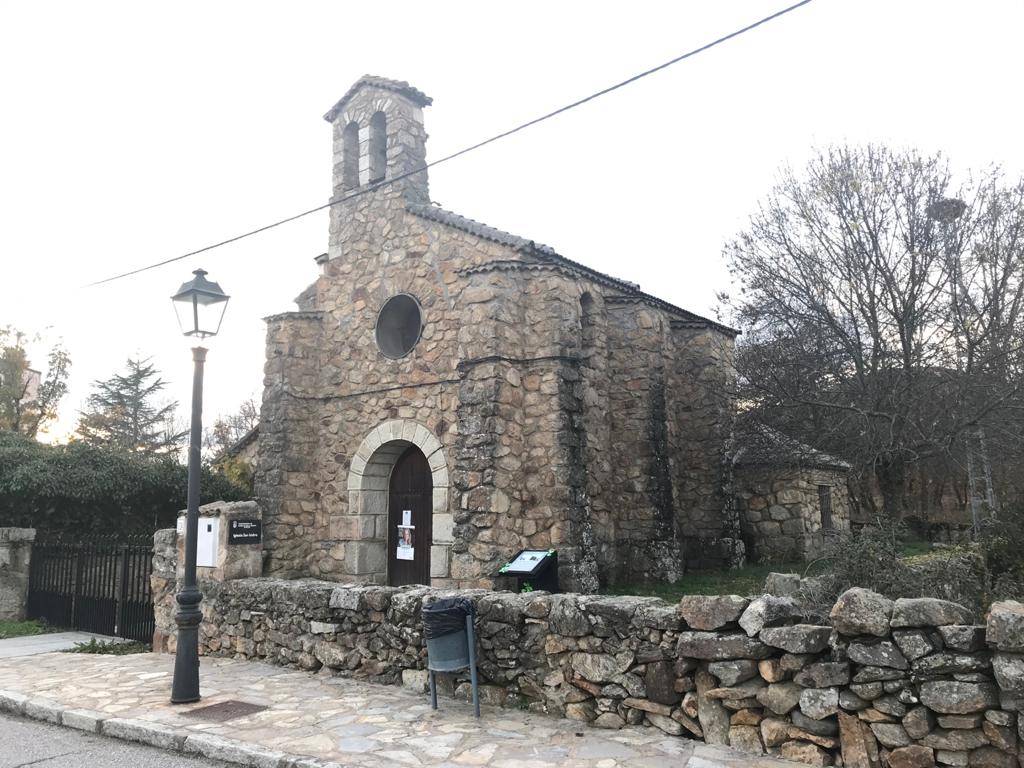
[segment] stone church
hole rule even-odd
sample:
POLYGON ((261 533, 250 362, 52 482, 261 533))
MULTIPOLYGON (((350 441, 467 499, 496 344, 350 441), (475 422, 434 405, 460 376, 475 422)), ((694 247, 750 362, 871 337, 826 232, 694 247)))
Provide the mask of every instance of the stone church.
POLYGON ((325 116, 333 130, 333 189, 328 252, 317 258, 320 275, 297 299, 298 310, 267 317, 267 356, 256 466, 256 491, 263 507, 268 574, 350 581, 461 587, 494 585, 500 566, 519 549, 557 549, 562 588, 588 592, 613 583, 676 579, 685 570, 724 565, 742 556, 739 515, 729 488, 734 330, 645 293, 632 283, 600 273, 537 242, 496 229, 430 203, 423 110, 432 99, 407 83, 367 75, 356 82, 325 116))

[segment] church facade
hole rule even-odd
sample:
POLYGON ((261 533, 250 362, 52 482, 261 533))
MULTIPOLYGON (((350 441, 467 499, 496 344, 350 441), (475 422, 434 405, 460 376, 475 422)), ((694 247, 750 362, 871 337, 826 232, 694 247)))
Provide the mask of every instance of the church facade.
POLYGON ((297 299, 298 309, 267 318, 267 353, 255 486, 264 511, 266 573, 350 581, 463 587, 493 585, 501 565, 520 549, 557 549, 562 588, 591 592, 606 584, 675 579, 685 570, 725 565, 742 556, 739 519, 728 490, 733 412, 733 330, 644 293, 632 283, 597 272, 547 247, 434 206, 429 199, 423 114, 431 99, 406 83, 368 76, 359 80, 325 116, 333 130, 333 191, 328 252, 317 259, 321 274, 297 299))

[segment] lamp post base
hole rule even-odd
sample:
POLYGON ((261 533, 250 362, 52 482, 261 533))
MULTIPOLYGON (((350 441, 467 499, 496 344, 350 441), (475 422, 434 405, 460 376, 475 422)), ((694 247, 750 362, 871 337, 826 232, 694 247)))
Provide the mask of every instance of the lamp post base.
POLYGON ((194 372, 193 378, 192 411, 188 465, 187 507, 184 554, 184 571, 181 589, 176 596, 178 610, 175 616, 177 627, 177 643, 171 699, 171 704, 182 704, 200 700, 198 641, 199 628, 203 617, 199 606, 203 598, 197 586, 197 576, 196 572, 201 459, 200 451, 202 432, 202 401, 203 369, 207 350, 198 346, 193 350, 194 372))
POLYGON ((179 607, 175 617, 177 628, 177 641, 171 699, 172 704, 192 703, 200 700, 198 641, 199 626, 202 620, 202 614, 199 605, 202 600, 202 593, 194 586, 185 586, 176 597, 179 607))

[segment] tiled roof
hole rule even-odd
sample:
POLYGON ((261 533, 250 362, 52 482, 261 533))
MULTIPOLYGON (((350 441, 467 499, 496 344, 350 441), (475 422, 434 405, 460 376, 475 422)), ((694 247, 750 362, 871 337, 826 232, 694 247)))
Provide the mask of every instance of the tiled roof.
POLYGON ((257 424, 224 451, 224 456, 235 456, 258 438, 259 432, 259 424, 257 424))
POLYGON ((266 322, 271 322, 284 319, 305 320, 314 320, 318 321, 322 320, 324 316, 324 312, 319 310, 301 310, 297 311, 289 311, 266 316, 262 319, 266 322))
POLYGON ((332 122, 343 109, 345 105, 361 87, 368 86, 394 92, 404 96, 421 107, 428 106, 433 102, 431 98, 405 81, 399 81, 372 75, 364 75, 355 82, 345 94, 324 116, 325 121, 332 122))
POLYGON ((598 282, 623 292, 634 299, 657 307, 676 315, 689 322, 712 327, 729 334, 737 334, 736 330, 671 304, 641 291, 638 284, 607 275, 557 253, 552 247, 506 232, 433 205, 407 203, 407 210, 417 216, 449 226, 483 239, 502 244, 522 252, 568 267, 598 282))
POLYGON ((554 249, 550 247, 489 226, 434 205, 407 203, 407 209, 415 215, 447 225, 481 238, 502 244, 517 249, 531 249, 537 252, 553 257, 559 257, 554 249))
POLYGON ((733 462, 736 466, 783 466, 848 470, 852 467, 847 461, 810 446, 763 424, 754 423, 741 430, 737 437, 740 448, 736 451, 733 462))

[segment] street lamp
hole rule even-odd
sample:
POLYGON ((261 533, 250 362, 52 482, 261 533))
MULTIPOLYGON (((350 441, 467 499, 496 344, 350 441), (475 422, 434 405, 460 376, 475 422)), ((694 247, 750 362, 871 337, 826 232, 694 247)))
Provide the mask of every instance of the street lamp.
POLYGON ((967 207, 965 201, 955 198, 941 198, 934 201, 927 206, 926 211, 927 216, 944 224, 948 224, 959 218, 963 214, 967 207))
MULTIPOLYGON (((980 494, 977 461, 981 463, 982 480, 985 485, 985 501, 990 511, 995 509, 995 496, 983 427, 977 426, 965 434, 965 447, 967 463, 969 503, 972 517, 972 534, 976 536, 980 529, 982 500, 980 494)), ((955 260, 950 243, 952 226, 966 211, 967 205, 963 200, 956 198, 939 198, 926 207, 926 215, 942 225, 947 264, 952 277, 954 308, 959 305, 961 296, 968 297, 968 290, 964 282, 961 265, 955 260)), ((966 410, 962 401, 959 409, 966 410)))
MULTIPOLYGON (((198 644, 198 631, 202 618, 200 607, 202 595, 197 586, 196 573, 199 498, 200 488, 203 370, 207 350, 200 345, 192 349, 194 366, 191 423, 188 459, 187 504, 185 542, 185 563, 183 584, 176 597, 179 606, 175 618, 177 626, 177 644, 171 696, 171 704, 191 703, 200 700, 198 644)), ((201 341, 218 334, 228 298, 217 283, 207 280, 205 270, 196 269, 192 280, 185 282, 171 298, 184 336, 201 341)))

